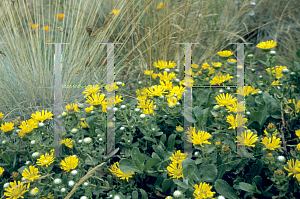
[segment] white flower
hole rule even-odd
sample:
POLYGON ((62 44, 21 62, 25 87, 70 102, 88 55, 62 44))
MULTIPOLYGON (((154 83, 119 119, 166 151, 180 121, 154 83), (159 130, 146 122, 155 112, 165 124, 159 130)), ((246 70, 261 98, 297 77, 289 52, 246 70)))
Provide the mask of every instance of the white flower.
POLYGON ((82 143, 82 140, 78 140, 78 143, 82 143))
POLYGON ((33 145, 37 142, 34 140, 32 140, 31 143, 33 145))
POLYGON ((84 182, 83 184, 84 186, 88 186, 90 184, 88 182, 84 182))
POLYGON ((72 169, 71 174, 75 176, 76 175, 78 174, 77 170, 73 170, 72 169))
POLYGON ((73 181, 69 181, 68 184, 71 188, 72 187, 75 185, 75 182, 73 181))
POLYGON ((178 190, 176 190, 173 194, 174 197, 181 197, 182 196, 182 192, 178 190))
POLYGON ((225 199, 225 197, 223 196, 218 196, 218 199, 225 199))
POLYGON ((90 137, 86 137, 85 139, 84 137, 84 142, 88 144, 91 143, 92 139, 90 137))
POLYGON ((83 196, 79 199, 89 199, 85 196, 83 196))
POLYGON ((62 180, 58 178, 54 180, 54 184, 59 184, 63 181, 62 180))
POLYGON ((250 13, 250 16, 254 16, 254 11, 250 13))
POLYGON ((32 157, 35 158, 40 156, 40 153, 38 152, 36 152, 32 154, 32 157))
POLYGON ((141 114, 140 116, 141 118, 145 118, 146 115, 145 114, 141 114))
POLYGON ((6 188, 11 184, 9 183, 5 183, 3 186, 4 190, 6 188))
POLYGON ((71 130, 71 133, 77 133, 78 131, 78 129, 74 128, 71 130))
POLYGON ((284 156, 278 156, 278 158, 277 158, 279 162, 284 163, 285 163, 286 159, 284 156))
POLYGON ((61 188, 61 192, 65 192, 67 190, 65 188, 61 188))
POLYGON ((45 126, 44 123, 39 123, 38 126, 40 127, 44 127, 45 126))

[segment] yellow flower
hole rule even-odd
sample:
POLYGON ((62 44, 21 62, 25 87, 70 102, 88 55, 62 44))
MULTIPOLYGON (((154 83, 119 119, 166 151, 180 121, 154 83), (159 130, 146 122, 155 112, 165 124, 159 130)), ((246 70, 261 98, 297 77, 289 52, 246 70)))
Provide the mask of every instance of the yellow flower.
POLYGON ((279 85, 279 80, 275 81, 275 79, 272 83, 272 85, 279 85))
POLYGON ((176 78, 175 74, 176 73, 172 72, 168 74, 165 70, 163 75, 159 73, 158 75, 160 78, 160 80, 167 81, 167 80, 171 81, 171 80, 176 78))
POLYGON ((116 82, 113 83, 109 85, 106 85, 105 88, 108 92, 111 92, 115 90, 118 90, 119 88, 120 87, 116 86, 116 82))
POLYGON ((281 144, 280 138, 275 138, 277 137, 273 136, 272 139, 267 137, 261 138, 262 140, 261 144, 262 143, 264 144, 266 148, 262 149, 264 150, 267 149, 271 150, 275 150, 275 148, 280 148, 280 142, 281 144))
POLYGON ((98 105, 102 104, 105 100, 104 99, 105 95, 101 94, 101 96, 98 92, 98 94, 92 94, 92 98, 91 96, 88 96, 88 100, 85 102, 90 104, 93 105, 98 105))
POLYGON ((52 153, 52 155, 49 155, 47 152, 45 155, 41 155, 41 156, 37 161, 37 165, 46 165, 46 167, 47 167, 54 162, 54 158, 52 153))
POLYGON ((59 21, 62 21, 65 15, 63 14, 57 14, 56 16, 58 17, 59 21))
POLYGON ((300 139, 300 129, 296 130, 295 132, 299 139, 300 139))
POLYGON ((216 63, 211 62, 211 64, 215 67, 219 68, 223 65, 222 64, 221 62, 214 62, 216 63))
POLYGON ((211 136, 210 134, 204 131, 200 131, 200 129, 197 134, 194 132, 193 131, 192 135, 187 135, 188 139, 187 141, 193 143, 193 146, 197 145, 201 145, 203 148, 203 144, 205 143, 207 144, 211 144, 211 143, 207 141, 211 136))
POLYGON ((222 143, 220 142, 217 142, 215 143, 217 147, 218 146, 222 143))
POLYGON ((208 184, 204 182, 205 183, 200 183, 198 186, 197 184, 194 186, 195 190, 193 194, 194 195, 196 199, 201 199, 212 198, 215 192, 211 192, 212 186, 208 186, 210 185, 208 184))
POLYGON ((48 43, 52 40, 46 40, 47 44, 48 43))
POLYGON ((284 168, 288 171, 289 171, 288 177, 292 175, 293 175, 294 178, 297 174, 299 174, 300 173, 300 169, 299 166, 300 162, 296 159, 296 163, 295 165, 294 159, 290 159, 290 161, 289 159, 287 163, 289 168, 288 170, 284 165, 284 168))
POLYGON ((183 127, 180 125, 178 126, 176 126, 176 130, 180 132, 183 131, 183 127))
POLYGON ((62 140, 61 143, 62 145, 64 143, 66 146, 72 149, 73 149, 73 143, 71 143, 75 141, 73 140, 72 140, 69 138, 62 140))
POLYGON ((183 160, 185 160, 188 155, 187 153, 181 153, 181 151, 179 150, 176 152, 174 152, 176 153, 171 155, 174 157, 170 157, 171 161, 176 163, 181 164, 183 160))
POLYGON ((29 192, 34 195, 38 193, 39 189, 36 187, 34 188, 29 192))
POLYGON ((178 65, 176 63, 175 64, 173 60, 172 63, 170 60, 169 63, 167 66, 167 68, 173 68, 178 65))
POLYGON ((242 86, 244 87, 239 87, 237 93, 237 94, 245 96, 248 96, 252 91, 252 95, 253 94, 257 93, 259 89, 255 90, 255 87, 253 86, 242 86))
POLYGON ((12 199, 25 198, 22 195, 28 191, 30 184, 29 182, 26 188, 26 184, 22 184, 22 185, 16 188, 13 188, 21 184, 21 183, 19 180, 18 183, 15 181, 14 182, 10 182, 10 186, 4 189, 6 190, 4 191, 8 191, 3 194, 6 196, 10 199, 12 199))
POLYGON ((3 167, 0 167, 0 177, 2 175, 4 171, 5 171, 3 167))
POLYGON ((163 8, 165 5, 165 3, 160 3, 157 7, 157 9, 163 8))
POLYGON ((29 172, 27 168, 26 167, 23 171, 22 176, 26 179, 31 181, 35 181, 33 180, 37 179, 42 175, 38 175, 38 168, 35 168, 35 166, 29 166, 29 170, 30 170, 29 172))
POLYGON ((177 98, 175 97, 171 97, 173 98, 167 98, 168 103, 169 101, 169 106, 175 106, 177 102, 177 98))
POLYGON ((89 85, 85 90, 84 92, 83 90, 83 94, 86 93, 85 97, 86 99, 89 95, 93 94, 96 94, 101 88, 97 85, 94 86, 93 84, 93 86, 89 85))
POLYGON ((235 63, 238 62, 234 59, 228 59, 227 62, 229 63, 233 62, 235 63))
POLYGON ((119 168, 119 162, 115 162, 111 169, 108 170, 111 171, 113 175, 123 180, 126 179, 128 183, 128 179, 134 177, 132 176, 136 173, 133 171, 129 173, 126 173, 122 172, 119 168))
POLYGON ((209 68, 209 64, 206 62, 207 63, 203 63, 201 67, 202 67, 203 70, 207 70, 209 68))
POLYGON ((214 77, 210 82, 211 85, 220 85, 224 82, 228 80, 234 78, 228 74, 226 75, 228 76, 225 76, 220 73, 214 77))
POLYGON ((33 24, 32 26, 30 22, 30 24, 31 28, 36 29, 39 27, 39 24, 33 24))
MULTIPOLYGON (((153 71, 147 70, 143 73, 146 75, 152 75, 153 73, 153 71)), ((155 63, 156 63, 156 62, 155 61, 155 63)))
POLYGON ((92 106, 88 108, 85 108, 86 112, 89 113, 92 111, 93 111, 93 106, 92 106))
POLYGON ((236 118, 233 118, 235 117, 231 114, 232 115, 227 116, 227 121, 225 121, 231 124, 231 127, 227 128, 230 129, 234 129, 234 130, 238 127, 243 127, 247 128, 246 126, 242 126, 247 122, 248 119, 243 117, 243 115, 239 114, 236 115, 236 118))
POLYGON ((227 93, 226 94, 226 98, 224 93, 223 93, 214 98, 217 100, 217 101, 220 107, 221 106, 229 106, 234 104, 237 100, 237 98, 232 98, 232 95, 227 93))
POLYGON ((241 136, 237 136, 238 141, 235 141, 241 143, 237 145, 244 145, 254 147, 256 146, 252 143, 256 143, 254 142, 258 141, 258 139, 257 135, 253 135, 253 132, 249 131, 245 131, 247 132, 242 132, 241 136))
POLYGON ((115 16, 116 15, 118 14, 120 10, 116 10, 114 8, 113 12, 115 16))
POLYGON ((168 67, 168 63, 165 61, 162 60, 158 61, 158 63, 156 62, 154 62, 154 67, 161 69, 159 70, 166 69, 168 67))
POLYGON ((78 158, 73 156, 68 156, 70 157, 66 157, 65 160, 60 163, 61 167, 61 169, 66 170, 64 171, 68 172, 72 169, 74 169, 78 166, 78 162, 79 162, 78 158))
POLYGON ((49 26, 45 26, 43 29, 47 32, 50 28, 49 26))
POLYGON ((155 85, 147 89, 147 92, 149 96, 161 96, 163 93, 168 93, 166 92, 165 92, 165 88, 163 86, 159 85, 155 85))
POLYGON ((227 106, 228 109, 226 109, 229 113, 232 112, 241 112, 245 111, 246 108, 243 104, 235 102, 235 103, 232 104, 232 106, 227 106))
POLYGON ((174 95, 177 95, 177 99, 180 100, 183 92, 185 91, 185 87, 179 86, 181 87, 178 86, 176 86, 171 89, 173 90, 170 90, 170 94, 166 96, 171 97, 174 95))
POLYGON ((65 107, 67 111, 71 112, 76 111, 76 112, 80 112, 78 108, 78 105, 73 103, 73 104, 68 105, 65 107))
POLYGON ((177 178, 177 179, 182 177, 183 179, 183 175, 182 166, 181 164, 177 164, 176 162, 172 162, 170 165, 170 166, 167 167, 167 171, 170 173, 167 173, 171 176, 173 177, 171 178, 177 178))
POLYGON ((0 129, 4 132, 8 132, 13 130, 14 128, 14 123, 10 122, 9 123, 7 122, 6 121, 4 126, 2 123, 0 129))
POLYGON ((172 88, 172 82, 171 82, 168 80, 164 81, 160 81, 162 87, 163 86, 165 89, 165 91, 171 90, 172 88))
POLYGON ((0 119, 2 120, 4 115, 1 111, 0 114, 0 119))
POLYGON ((277 42, 273 42, 273 40, 270 41, 262 42, 257 45, 256 47, 263 49, 270 49, 276 46, 277 46, 277 42))
POLYGON ((234 54, 230 51, 221 51, 217 53, 219 56, 224 57, 228 57, 234 54))
POLYGON ((42 113, 38 111, 36 111, 36 113, 31 115, 32 118, 41 122, 42 122, 47 119, 53 119, 52 117, 53 115, 50 110, 49 114, 48 112, 47 114, 47 110, 45 111, 46 110, 42 110, 42 113))
POLYGON ((82 127, 80 128, 90 128, 86 121, 82 122, 81 121, 81 125, 82 127))
POLYGON ((200 66, 196 64, 191 64, 191 68, 192 68, 196 69, 200 66))

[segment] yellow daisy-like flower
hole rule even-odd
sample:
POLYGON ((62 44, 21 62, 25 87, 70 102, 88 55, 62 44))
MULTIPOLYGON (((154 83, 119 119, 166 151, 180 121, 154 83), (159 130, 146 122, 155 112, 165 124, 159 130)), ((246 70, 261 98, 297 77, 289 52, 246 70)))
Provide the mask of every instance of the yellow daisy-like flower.
POLYGON ((45 155, 41 155, 41 157, 37 160, 36 164, 37 162, 37 165, 46 165, 46 167, 47 167, 54 162, 54 158, 52 153, 52 155, 49 155, 47 152, 45 155))
POLYGON ((105 88, 108 92, 111 92, 115 90, 118 90, 119 88, 120 87, 116 86, 116 82, 113 83, 109 85, 106 85, 105 88))
POLYGON ((217 53, 219 56, 224 57, 228 57, 234 54, 230 51, 221 51, 217 53))
MULTIPOLYGON (((209 73, 206 75, 210 75, 215 73, 215 69, 213 67, 209 67, 209 73)), ((208 78, 205 79, 208 81, 208 78)))
POLYGON ((156 79, 158 75, 159 74, 153 73, 152 76, 153 79, 156 79))
POLYGON ((147 94, 150 96, 161 96, 163 93, 168 93, 166 92, 165 92, 165 88, 163 86, 159 85, 155 85, 147 89, 147 94))
POLYGON ((223 93, 214 98, 217 100, 217 101, 220 107, 221 106, 227 106, 227 107, 234 104, 237 100, 237 98, 231 98, 234 97, 230 94, 226 93, 226 97, 225 98, 225 94, 223 93))
POLYGON ((300 151, 300 143, 299 143, 296 148, 297 148, 298 151, 300 151))
POLYGON ((81 127, 79 128, 90 128, 86 121, 82 122, 81 123, 81 127))
POLYGON ((194 82, 194 80, 190 77, 187 76, 186 78, 187 80, 186 82, 185 79, 179 82, 180 87, 181 86, 184 85, 186 87, 192 87, 194 82))
POLYGON ((132 176, 136 173, 133 171, 129 173, 126 173, 122 172, 119 168, 119 162, 115 162, 111 169, 108 170, 111 171, 113 175, 123 180, 126 179, 128 183, 128 179, 134 177, 132 176))
POLYGON ((275 81, 275 79, 272 83, 272 85, 279 85, 279 80, 275 81))
MULTIPOLYGON (((146 75, 150 75, 149 76, 153 74, 153 71, 147 70, 145 70, 144 74, 146 75)), ((155 63, 156 63, 156 62, 155 61, 155 63)))
POLYGON ((78 166, 79 160, 78 158, 73 156, 68 156, 70 157, 66 157, 65 160, 60 163, 61 167, 61 169, 66 170, 64 171, 68 172, 72 169, 74 169, 78 166))
POLYGON ((91 96, 88 96, 88 100, 85 102, 90 104, 93 105, 100 105, 105 101, 104 99, 105 95, 101 94, 101 96, 98 92, 98 94, 92 94, 92 98, 91 96))
POLYGON ((80 112, 78 108, 78 105, 73 103, 73 104, 68 105, 65 107, 67 111, 71 112, 76 111, 76 112, 80 112))
POLYGON ((204 131, 200 131, 200 129, 197 134, 194 132, 193 131, 192 135, 188 135, 188 140, 186 141, 193 143, 193 146, 197 145, 201 145, 203 148, 203 144, 205 143, 207 144, 211 144, 208 140, 211 136, 210 134, 204 131))
POLYGON ((187 153, 181 153, 181 151, 179 150, 176 152, 174 152, 176 153, 171 155, 174 157, 170 157, 171 161, 176 163, 181 164, 183 160, 185 160, 188 155, 187 153))
POLYGON ((56 15, 60 22, 61 21, 62 21, 65 16, 64 14, 58 14, 56 15))
POLYGON ((33 29, 37 29, 39 26, 39 24, 32 24, 32 26, 30 22, 31 29, 32 28, 33 29))
POLYGON ((36 195, 39 191, 40 190, 36 187, 34 188, 30 191, 31 194, 36 195))
POLYGON ((157 7, 157 9, 163 8, 165 5, 165 3, 160 3, 157 7))
POLYGON ((85 108, 85 109, 87 113, 91 113, 92 110, 93 112, 93 106, 92 106, 88 108, 85 108))
POLYGON ((76 141, 69 139, 71 138, 66 138, 68 139, 61 140, 61 144, 64 144, 68 147, 72 149, 73 149, 73 143, 71 143, 76 141))
POLYGON ((218 146, 222 143, 220 142, 217 142, 215 143, 217 147, 218 146))
POLYGON ((193 194, 194 195, 196 199, 201 199, 212 198, 213 196, 216 192, 212 192, 212 190, 211 192, 212 186, 208 186, 210 185, 208 184, 204 182, 205 183, 200 183, 198 186, 197 184, 194 186, 195 190, 193 194))
POLYGON ((14 182, 10 182, 10 186, 4 189, 6 190, 4 191, 8 191, 3 194, 6 196, 10 199, 12 199, 25 198, 22 195, 28 191, 29 191, 28 188, 29 190, 30 183, 27 184, 27 186, 26 188, 26 184, 22 184, 22 185, 16 188, 13 188, 21 184, 20 180, 19 182, 18 180, 18 184, 15 180, 14 182))
POLYGON ((240 143, 237 145, 244 145, 248 146, 255 147, 254 143, 257 141, 258 141, 258 139, 257 135, 253 135, 253 132, 249 131, 245 131, 247 132, 242 132, 241 136, 237 136, 238 141, 235 141, 240 143))
POLYGON ((219 68, 223 65, 222 64, 221 62, 214 62, 216 63, 211 62, 211 63, 214 67, 219 68))
POLYGON ((262 143, 264 144, 266 148, 262 149, 264 150, 267 149, 271 150, 275 150, 275 148, 280 148, 280 142, 281 144, 280 138, 275 138, 277 137, 273 136, 272 139, 267 137, 261 138, 262 140, 261 144, 262 143))
POLYGON ((234 129, 234 130, 238 127, 245 127, 247 130, 247 127, 243 125, 247 122, 248 119, 246 118, 244 118, 244 116, 240 114, 237 114, 235 119, 234 117, 231 113, 231 115, 227 116, 227 121, 225 121, 231 124, 231 127, 227 128, 230 129, 234 129))
POLYGON ((50 28, 49 26, 45 26, 43 29, 47 32, 50 28))
POLYGON ((296 163, 295 165, 294 159, 291 159, 290 161, 289 159, 287 163, 289 168, 287 169, 284 165, 285 170, 287 170, 289 172, 288 177, 292 175, 293 175, 294 178, 297 174, 300 174, 300 170, 299 166, 300 162, 296 159, 296 163))
POLYGON ((161 69, 159 70, 166 69, 168 67, 168 63, 165 61, 162 60, 158 61, 158 63, 156 62, 154 62, 154 67, 161 69))
POLYGON ((300 140, 300 129, 299 129, 295 131, 295 133, 298 137, 300 140))
POLYGON ((49 114, 48 112, 47 114, 47 110, 42 110, 42 113, 38 111, 36 111, 36 113, 31 115, 32 118, 41 122, 42 122, 47 119, 53 119, 52 117, 53 115, 50 110, 49 114))
POLYGON ((235 102, 235 103, 232 104, 232 106, 227 106, 228 109, 226 109, 229 113, 232 112, 241 112, 245 111, 246 108, 245 105, 244 105, 240 103, 235 102))
POLYGON ((203 63, 201 67, 202 67, 203 70, 206 70, 210 67, 208 63, 206 62, 207 63, 203 63))
POLYGON ((183 127, 180 125, 178 126, 176 126, 176 130, 180 132, 183 131, 183 127))
POLYGON ((4 171, 5 171, 3 167, 0 167, 0 177, 2 175, 4 171))
POLYGON ((175 106, 177 103, 178 102, 176 97, 171 97, 173 98, 167 98, 167 100, 169 104, 169 106, 175 106))
POLYGON ((9 123, 7 122, 6 121, 4 126, 2 123, 0 129, 4 132, 8 132, 13 130, 14 128, 14 123, 10 122, 9 123))
POLYGON ((183 92, 185 91, 185 87, 179 86, 181 87, 178 86, 176 86, 171 89, 173 90, 170 90, 170 94, 166 96, 171 97, 174 95, 177 95, 177 99, 180 100, 183 92))
POLYGON ((165 91, 171 90, 173 85, 172 86, 172 81, 171 83, 168 79, 167 81, 160 81, 162 87, 163 86, 165 89, 165 91))
POLYGON ((173 68, 178 65, 173 61, 171 62, 170 60, 169 63, 167 66, 167 68, 173 68))
POLYGON ((115 16, 116 15, 118 14, 120 10, 116 10, 114 8, 113 12, 115 16))
POLYGON ((238 61, 235 59, 228 59, 227 62, 230 63, 232 62, 235 63, 238 61))
POLYGON ((0 114, 0 119, 2 120, 4 115, 1 111, 0 114))
POLYGON ((210 82, 211 85, 220 85, 226 81, 233 78, 233 77, 228 74, 226 75, 228 76, 223 75, 220 73, 214 77, 210 82))
POLYGON ((162 74, 158 74, 158 75, 160 78, 160 80, 167 81, 169 80, 170 82, 171 80, 176 78, 176 76, 174 72, 169 73, 169 75, 165 70, 163 76, 162 74))
POLYGON ((35 168, 35 166, 29 166, 29 169, 30 171, 27 170, 27 168, 24 169, 22 175, 25 179, 32 181, 34 181, 34 180, 39 178, 41 175, 38 175, 38 168, 35 168))
POLYGON ((96 94, 101 88, 97 85, 93 86, 95 85, 92 86, 90 85, 85 89, 86 90, 81 93, 85 94, 86 93, 85 97, 86 99, 89 95, 93 94, 96 94))
POLYGON ((170 164, 171 165, 167 167, 167 171, 170 173, 167 173, 171 176, 173 177, 171 178, 177 178, 177 179, 182 177, 183 179, 183 174, 182 165, 180 164, 175 163, 177 162, 173 162, 170 164))
POLYGON ((259 89, 255 90, 255 87, 253 86, 242 86, 244 87, 239 87, 237 93, 237 94, 245 96, 248 96, 252 91, 252 95, 253 94, 257 93, 259 89))
POLYGON ((191 68, 192 68, 196 69, 200 66, 196 64, 191 64, 191 68))
POLYGON ((273 42, 273 40, 270 41, 262 42, 257 45, 256 47, 263 49, 270 49, 276 46, 277 46, 277 42, 273 42))

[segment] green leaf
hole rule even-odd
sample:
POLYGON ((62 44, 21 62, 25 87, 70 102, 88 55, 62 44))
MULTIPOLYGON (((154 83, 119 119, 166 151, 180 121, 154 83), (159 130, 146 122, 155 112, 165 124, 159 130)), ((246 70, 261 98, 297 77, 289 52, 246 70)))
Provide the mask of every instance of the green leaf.
POLYGON ((213 164, 208 164, 204 169, 202 177, 200 181, 211 182, 215 181, 214 180, 217 176, 218 171, 215 165, 213 164))
POLYGON ((217 167, 218 173, 216 179, 222 179, 223 176, 226 172, 227 165, 225 164, 223 164, 217 167))
POLYGON ((6 162, 9 164, 11 164, 11 159, 9 154, 7 153, 3 153, 1 158, 6 162))
POLYGON ((140 188, 141 195, 142 193, 142 198, 140 199, 148 199, 148 196, 145 190, 141 189, 140 188))
POLYGON ((263 191, 263 181, 261 176, 255 176, 253 179, 253 181, 256 185, 260 191, 263 191))
POLYGON ((125 173, 129 173, 133 171, 137 172, 138 173, 143 173, 137 168, 136 164, 132 161, 127 159, 121 159, 119 163, 119 167, 121 171, 125 173))
POLYGON ((195 121, 192 117, 192 108, 191 107, 187 107, 183 113, 184 116, 188 122, 195 123, 195 121))
POLYGON ((232 188, 226 181, 219 179, 215 181, 215 188, 218 194, 219 194, 227 198, 228 199, 239 199, 239 198, 236 194, 234 190, 232 188))
MULTIPOLYGON (((296 54, 300 59, 300 48, 296 53, 296 54)), ((300 70, 300 68, 298 69, 296 70, 300 70)), ((300 67, 300 66, 299 65, 299 67, 300 67)))
POLYGON ((194 112, 196 118, 198 118, 201 113, 201 108, 198 106, 197 106, 193 108, 193 112, 194 112))
POLYGON ((90 157, 86 158, 85 163, 85 164, 89 165, 93 165, 94 166, 98 164, 98 161, 95 159, 91 159, 90 157))
POLYGON ((158 158, 154 158, 156 157, 152 158, 151 159, 147 161, 146 165, 144 166, 144 170, 142 171, 147 172, 148 172, 149 169, 154 166, 161 162, 162 161, 158 158))
POLYGON ((173 179, 169 178, 171 179, 166 179, 162 184, 162 191, 165 192, 171 187, 174 185, 173 179))
POLYGON ((137 147, 134 147, 131 152, 131 156, 133 160, 138 160, 142 165, 144 163, 144 159, 142 155, 137 147))
POLYGON ((268 67, 270 66, 270 62, 266 62, 261 60, 258 61, 260 62, 268 67))
POLYGON ((199 106, 199 107, 205 103, 206 102, 207 102, 209 95, 209 91, 206 89, 202 89, 198 91, 196 97, 197 101, 195 102, 197 102, 197 106, 199 106))
POLYGON ((193 187, 188 185, 187 185, 181 181, 177 179, 173 179, 173 182, 177 185, 183 188, 188 189, 193 187))
POLYGON ((168 150, 171 151, 172 151, 175 145, 175 142, 176 134, 171 134, 168 139, 168 150))
MULTIPOLYGON (((113 156, 118 152, 119 148, 116 149, 109 154, 110 155, 108 155, 104 157, 109 158, 113 156)), ((100 149, 100 151, 101 151, 101 150, 100 149)))
POLYGON ((18 171, 21 175, 23 173, 26 168, 29 172, 30 171, 28 167, 26 166, 22 166, 22 167, 18 169, 18 171))
POLYGON ((138 199, 138 192, 137 191, 133 191, 132 194, 132 199, 138 199))
POLYGON ((263 167, 263 163, 262 160, 258 159, 255 164, 252 165, 250 170, 251 176, 251 180, 250 178, 251 182, 254 176, 259 176, 263 167))
POLYGON ((193 176, 194 172, 194 170, 195 170, 193 165, 188 165, 184 167, 183 170, 183 174, 184 178, 190 177, 189 178, 193 176))
POLYGON ((163 132, 157 132, 153 135, 155 136, 159 136, 163 134, 163 132))
POLYGON ((198 124, 197 124, 200 129, 205 123, 206 125, 207 121, 207 120, 209 112, 209 108, 207 108, 203 110, 202 111, 200 115, 197 119, 198 124))
POLYGON ((240 182, 239 185, 240 189, 244 191, 252 193, 256 193, 255 189, 254 188, 251 184, 243 182, 240 182))
POLYGON ((146 136, 142 137, 146 140, 156 143, 156 142, 153 138, 146 136))

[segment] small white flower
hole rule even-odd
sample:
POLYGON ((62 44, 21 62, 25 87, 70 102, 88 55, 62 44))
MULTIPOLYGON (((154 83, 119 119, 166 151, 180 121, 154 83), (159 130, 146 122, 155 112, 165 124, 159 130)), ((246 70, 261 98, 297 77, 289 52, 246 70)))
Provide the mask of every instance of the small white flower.
POLYGON ((3 186, 4 190, 6 188, 11 184, 9 183, 5 183, 3 186))
POLYGON ((88 186, 90 184, 88 182, 84 182, 83 184, 84 186, 88 186))
POLYGON ((44 127, 45 126, 44 123, 39 123, 38 126, 40 127, 44 127))
POLYGON ((285 163, 286 159, 284 156, 278 156, 278 158, 277 158, 279 162, 284 163, 285 163))
POLYGON ((67 190, 65 188, 61 188, 61 192, 65 192, 67 190))
POLYGON ((99 137, 99 141, 102 141, 104 139, 100 138, 99 137))
POLYGON ((126 105, 120 105, 122 106, 119 108, 124 109, 126 108, 126 105))
POLYGON ((75 182, 73 181, 69 181, 68 184, 71 188, 72 187, 75 185, 75 182))
POLYGON ((31 143, 33 145, 37 142, 34 140, 32 140, 31 143))
POLYGON ((85 196, 83 196, 79 199, 89 199, 85 196))
POLYGON ((140 116, 141 118, 145 118, 146 115, 145 114, 141 114, 140 116))
POLYGON ((115 195, 113 199, 120 199, 120 196, 119 195, 115 195))
POLYGON ((174 197, 181 197, 182 196, 182 192, 178 190, 176 190, 173 194, 174 197))
POLYGON ((29 165, 30 163, 30 161, 26 161, 25 165, 29 165))
POLYGON ((139 108, 135 108, 134 110, 135 112, 139 112, 141 110, 139 108))
POLYGON ((54 180, 54 184, 59 184, 63 181, 62 180, 58 178, 54 180))
POLYGON ((32 157, 35 158, 40 156, 40 153, 38 152, 36 152, 32 154, 32 157))
POLYGON ((82 143, 82 140, 78 140, 78 143, 82 143))
POLYGON ((118 86, 122 86, 123 83, 121 82, 116 82, 117 87, 118 86))
POLYGON ((85 139, 84 137, 84 142, 88 144, 91 143, 92 139, 90 137, 86 137, 85 139))
POLYGON ((218 196, 218 199, 225 199, 225 197, 223 196, 218 196))
POLYGON ((78 174, 77 170, 73 170, 72 169, 71 174, 75 176, 76 175, 78 174))
POLYGON ((249 3, 252 5, 256 5, 256 3, 254 2, 249 3))
POLYGON ((254 16, 254 11, 250 13, 250 16, 254 16))
POLYGON ((119 110, 117 109, 119 108, 115 107, 113 109, 115 112, 119 110))

